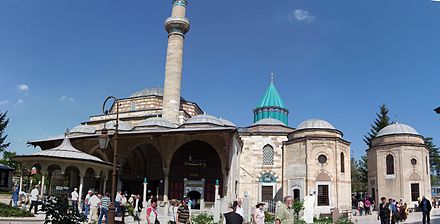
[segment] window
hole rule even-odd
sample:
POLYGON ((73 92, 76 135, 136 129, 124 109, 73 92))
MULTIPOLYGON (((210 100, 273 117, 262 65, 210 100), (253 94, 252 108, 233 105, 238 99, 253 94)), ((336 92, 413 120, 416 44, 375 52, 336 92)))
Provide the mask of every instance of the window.
POLYGON ((428 157, 426 157, 426 173, 429 174, 428 165, 429 161, 428 163, 428 157))
POLYGON ((318 202, 318 206, 329 206, 329 186, 327 185, 318 185, 318 197, 317 195, 318 202))
POLYGON ((394 174, 394 159, 393 155, 390 154, 386 156, 386 173, 387 175, 394 174))
POLYGON ((318 162, 322 164, 326 163, 327 161, 327 157, 324 155, 319 155, 318 158, 318 162))
POLYGON ((263 186, 261 187, 262 197, 262 201, 266 201, 273 200, 273 186, 263 186))
POLYGON ((2 172, 0 170, 0 186, 5 187, 9 186, 8 185, 9 173, 10 172, 6 170, 2 172))
POLYGON ((263 147, 263 165, 273 165, 274 163, 274 150, 272 146, 268 145, 267 145, 263 147))
POLYGON ((341 165, 341 173, 345 173, 345 166, 344 155, 342 151, 340 155, 341 165))
POLYGON ((419 196, 420 197, 419 189, 419 185, 418 183, 414 183, 412 184, 411 185, 411 201, 418 201, 419 196))
POLYGON ((298 189, 294 189, 293 192, 293 198, 296 202, 297 201, 301 200, 300 195, 300 190, 298 189))
POLYGON ((417 160, 414 158, 411 159, 411 164, 414 165, 418 164, 417 163, 417 160))

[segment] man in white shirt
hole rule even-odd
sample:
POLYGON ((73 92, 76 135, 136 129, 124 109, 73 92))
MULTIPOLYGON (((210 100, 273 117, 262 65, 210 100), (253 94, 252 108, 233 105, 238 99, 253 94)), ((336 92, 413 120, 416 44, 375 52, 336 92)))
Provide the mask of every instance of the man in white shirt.
POLYGON ((94 194, 89 200, 90 208, 90 222, 93 223, 97 222, 98 220, 98 209, 101 202, 101 198, 100 200, 101 195, 97 194, 99 195, 94 194))
POLYGON ((75 187, 73 192, 71 192, 71 197, 73 210, 77 213, 78 211, 78 200, 79 196, 77 192, 78 189, 76 188, 75 187))
POLYGON ((121 212, 121 207, 122 195, 122 191, 118 191, 118 192, 115 198, 115 204, 116 212, 115 210, 116 216, 120 216, 119 215, 121 212))
POLYGON ((32 190, 30 194, 30 198, 31 204, 29 210, 30 211, 31 211, 33 207, 34 209, 34 214, 37 214, 38 206, 38 200, 39 190, 37 189, 38 187, 38 185, 36 185, 33 190, 32 190))
POLYGON ((87 220, 90 220, 89 216, 90 212, 90 201, 89 201, 93 194, 93 191, 89 190, 85 198, 84 203, 84 214, 87 220))
POLYGON ((244 216, 244 214, 242 206, 242 199, 240 198, 237 199, 237 204, 236 213, 242 216, 243 218, 244 216))

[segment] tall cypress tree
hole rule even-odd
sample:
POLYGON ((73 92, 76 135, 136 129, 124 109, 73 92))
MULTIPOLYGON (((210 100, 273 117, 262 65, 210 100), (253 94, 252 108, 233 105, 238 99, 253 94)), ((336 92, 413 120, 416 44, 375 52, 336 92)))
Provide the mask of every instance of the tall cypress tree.
POLYGON ((381 104, 379 113, 376 113, 377 117, 373 124, 371 126, 370 132, 366 135, 364 137, 364 142, 369 146, 367 147, 371 147, 372 139, 376 136, 379 131, 390 124, 390 118, 388 115, 389 110, 388 109, 385 104, 381 104))
POLYGON ((440 172, 440 148, 437 147, 433 142, 433 138, 429 137, 425 137, 427 138, 424 138, 425 145, 428 147, 429 151, 429 156, 430 168, 433 172, 431 174, 431 182, 434 184, 438 184, 439 180, 439 178, 437 174, 440 172))
POLYGON ((4 132, 9 122, 9 120, 7 117, 7 112, 1 113, 0 111, 0 152, 2 152, 6 150, 6 149, 10 144, 11 143, 6 143, 5 141, 7 137, 4 132))

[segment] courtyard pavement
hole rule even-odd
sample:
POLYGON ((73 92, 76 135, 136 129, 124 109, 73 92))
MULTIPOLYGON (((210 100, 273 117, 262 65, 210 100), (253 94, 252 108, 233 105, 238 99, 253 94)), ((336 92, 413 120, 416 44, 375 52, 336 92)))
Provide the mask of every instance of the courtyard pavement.
MULTIPOLYGON (((373 215, 361 216, 354 216, 352 217, 352 221, 359 224, 378 224, 381 222, 377 220, 377 212, 373 212, 373 215)), ((422 217, 422 213, 420 212, 409 213, 408 219, 404 222, 400 222, 403 223, 409 223, 413 224, 414 223, 421 223, 422 217)), ((431 211, 431 224, 440 224, 440 208, 436 208, 431 211)))

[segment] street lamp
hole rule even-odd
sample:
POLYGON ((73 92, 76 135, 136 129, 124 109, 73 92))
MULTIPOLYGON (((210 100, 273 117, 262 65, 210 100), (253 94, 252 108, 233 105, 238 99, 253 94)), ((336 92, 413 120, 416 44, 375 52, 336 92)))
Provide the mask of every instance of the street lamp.
MULTIPOLYGON (((116 173, 117 153, 118 141, 119 109, 119 105, 118 100, 117 98, 113 96, 108 96, 110 97, 107 97, 103 104, 103 114, 106 115, 108 114, 108 111, 104 109, 108 100, 113 99, 116 106, 116 119, 114 128, 115 128, 114 136, 113 159, 112 180, 111 197, 111 201, 108 210, 109 223, 114 224, 115 222, 115 205, 116 183, 116 173)), ((108 131, 104 123, 104 127, 101 131, 101 135, 99 137, 99 145, 102 150, 103 150, 107 149, 110 142, 110 138, 108 134, 108 131)))

